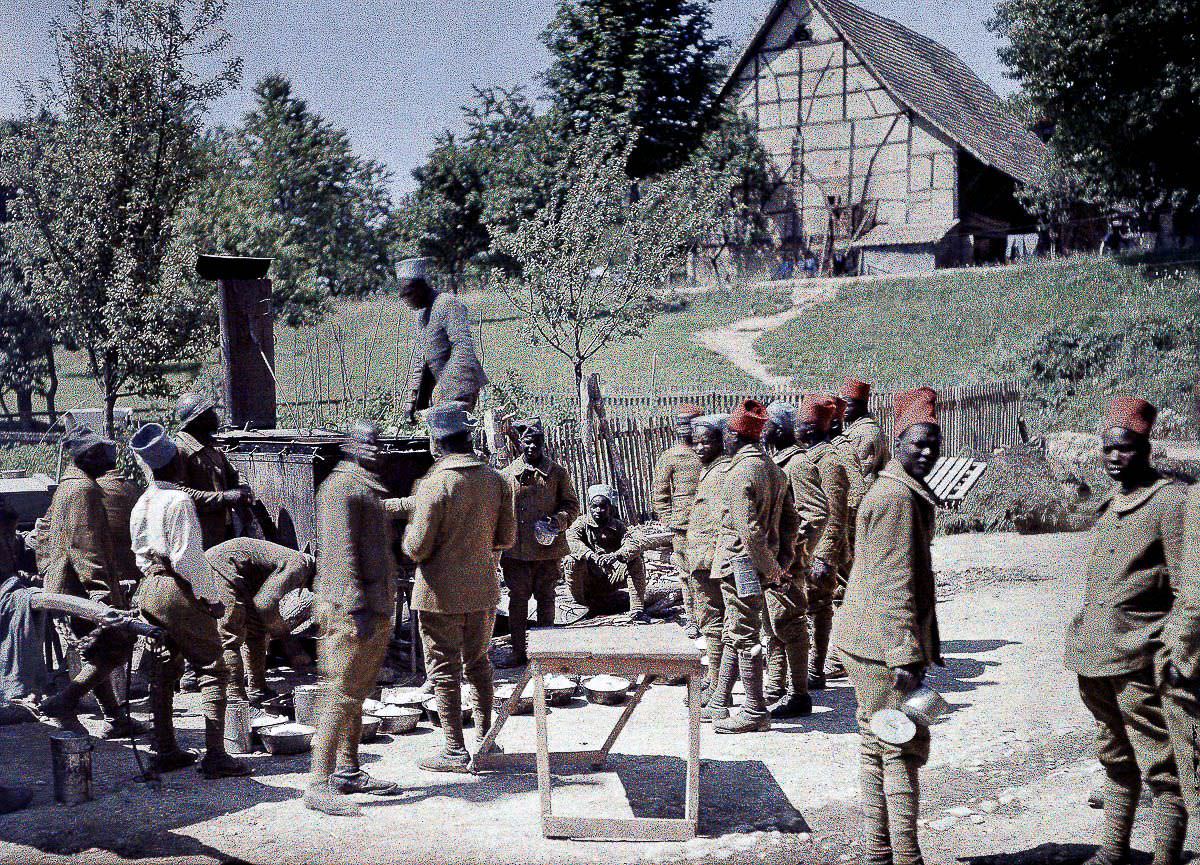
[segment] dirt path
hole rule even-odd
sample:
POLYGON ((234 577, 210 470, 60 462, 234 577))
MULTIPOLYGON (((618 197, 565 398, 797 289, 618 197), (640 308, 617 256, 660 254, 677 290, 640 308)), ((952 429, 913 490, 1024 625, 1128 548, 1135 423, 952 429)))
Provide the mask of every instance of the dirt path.
POLYGON ((761 335, 779 328, 801 315, 806 307, 817 302, 830 299, 836 295, 839 281, 830 279, 812 279, 793 282, 792 306, 788 310, 769 316, 747 318, 722 327, 702 331, 693 335, 693 339, 709 350, 721 356, 750 376, 775 389, 787 389, 791 383, 788 377, 775 375, 758 357, 753 346, 761 335))

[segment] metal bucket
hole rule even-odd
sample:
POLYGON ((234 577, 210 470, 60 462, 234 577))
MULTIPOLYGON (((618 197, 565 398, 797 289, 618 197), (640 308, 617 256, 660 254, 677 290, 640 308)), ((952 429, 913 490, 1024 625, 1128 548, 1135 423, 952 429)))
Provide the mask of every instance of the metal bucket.
POLYGON ((932 726, 945 714, 949 711, 950 706, 939 693, 925 685, 921 685, 907 696, 901 706, 901 710, 915 723, 921 726, 928 727, 932 726))
POLYGON ((243 755, 252 753, 253 749, 250 704, 246 701, 236 700, 227 702, 225 717, 224 740, 228 753, 236 755, 243 755))
POLYGON ((294 719, 295 723, 316 727, 319 712, 327 691, 327 685, 305 685, 294 688, 293 695, 294 719))
POLYGON ((55 801, 67 805, 74 805, 92 800, 91 790, 93 745, 90 737, 66 730, 54 731, 49 736, 52 760, 54 793, 55 801))

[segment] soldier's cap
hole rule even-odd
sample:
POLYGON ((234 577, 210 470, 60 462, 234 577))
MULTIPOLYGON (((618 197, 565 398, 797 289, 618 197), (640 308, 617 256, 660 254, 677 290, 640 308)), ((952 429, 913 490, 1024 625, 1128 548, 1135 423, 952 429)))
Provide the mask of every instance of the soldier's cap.
POLYGON ((604 484, 596 484, 588 487, 587 492, 587 499, 589 503, 592 498, 599 497, 606 499, 611 504, 617 501, 618 496, 616 492, 610 485, 604 484))
POLYGON ((435 440, 445 439, 466 432, 473 432, 477 426, 477 422, 466 409, 465 404, 460 402, 448 402, 434 407, 428 410, 425 420, 431 436, 435 440))
POLYGON ((402 287, 413 281, 422 280, 428 282, 430 275, 430 266, 427 258, 416 257, 403 260, 396 265, 396 280, 402 287))
POLYGON ((809 423, 820 432, 824 433, 829 430, 837 410, 837 404, 833 397, 826 394, 809 394, 803 399, 799 415, 799 422, 809 423))
POLYGON ((540 417, 530 417, 513 421, 512 424, 513 429, 521 439, 526 436, 544 436, 544 430, 543 423, 540 417))
POLYGON ((175 412, 176 418, 181 428, 185 427, 194 420, 206 412, 216 408, 217 400, 209 395, 198 392, 193 391, 182 394, 177 402, 175 412))
POLYGON ((745 399, 732 413, 727 425, 736 432, 745 437, 757 440, 761 434, 768 417, 766 408, 759 400, 745 399))
POLYGON ((348 441, 354 443, 372 445, 377 444, 379 438, 382 434, 382 428, 377 422, 366 420, 357 420, 351 428, 348 435, 348 441))
POLYGON ((129 440, 129 448, 152 470, 158 470, 168 465, 174 460, 177 453, 177 447, 174 441, 169 437, 165 428, 158 423, 147 423, 140 427, 129 440))
POLYGON ((729 414, 711 414, 698 417, 692 420, 692 428, 694 433, 704 428, 714 429, 719 432, 723 432, 728 422, 729 414))
POLYGON ((870 385, 856 379, 851 378, 846 380, 842 388, 840 396, 848 400, 854 400, 865 401, 869 399, 870 393, 870 385))
POLYGON ((675 419, 682 421, 691 421, 705 413, 704 409, 696 404, 686 403, 677 407, 674 415, 675 419))
POLYGON ((796 409, 793 405, 777 400, 769 404, 766 409, 768 417, 771 421, 783 428, 791 430, 795 427, 796 409))
POLYGON ((937 394, 932 388, 923 387, 899 394, 895 397, 896 407, 894 435, 898 438, 910 427, 917 424, 928 424, 940 426, 936 411, 937 394))
POLYGON ((77 459, 96 447, 106 446, 115 448, 115 442, 96 433, 88 426, 79 426, 68 432, 62 439, 62 446, 73 459, 77 459))
POLYGON ((1158 409, 1145 400, 1132 396, 1122 395, 1116 397, 1111 403, 1105 419, 1104 429, 1123 428, 1143 436, 1149 436, 1157 419, 1158 409))

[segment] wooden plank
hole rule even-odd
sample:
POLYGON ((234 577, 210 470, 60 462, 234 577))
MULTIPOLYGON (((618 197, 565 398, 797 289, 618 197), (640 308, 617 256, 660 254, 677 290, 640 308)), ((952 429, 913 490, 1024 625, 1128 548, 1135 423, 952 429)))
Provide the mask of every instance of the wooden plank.
POLYGON ((535 713, 537 769, 539 793, 543 825, 543 829, 552 812, 550 763, 549 756, 545 686, 543 670, 532 659, 530 665, 535 668, 534 709, 535 713))
POLYGON ((474 769, 481 755, 485 755, 492 748, 505 724, 515 708, 525 687, 532 675, 532 665, 528 665, 517 683, 514 692, 499 710, 491 728, 476 750, 472 758, 472 768, 474 769))
POLYGON ((558 629, 540 629, 529 632, 527 653, 531 659, 569 660, 576 658, 599 658, 698 661, 700 652, 695 645, 676 624, 642 626, 611 626, 558 629))
POLYGON ((685 818, 694 828, 698 827, 699 798, 700 749, 701 713, 701 694, 700 677, 690 676, 687 680, 689 716, 689 744, 687 762, 687 775, 685 789, 685 818))
POLYGON ((549 817, 543 820, 543 835, 548 838, 567 838, 581 840, 675 841, 680 842, 691 840, 696 834, 696 825, 687 819, 639 818, 549 817))

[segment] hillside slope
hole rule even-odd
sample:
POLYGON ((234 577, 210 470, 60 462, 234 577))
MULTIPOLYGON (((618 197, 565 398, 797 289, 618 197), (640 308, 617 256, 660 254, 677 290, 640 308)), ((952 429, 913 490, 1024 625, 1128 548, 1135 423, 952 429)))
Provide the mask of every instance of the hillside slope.
POLYGON ((812 306, 803 315, 757 340, 756 352, 775 373, 792 377, 801 387, 829 388, 851 374, 889 389, 926 384, 943 388, 1008 377, 1025 383, 1031 418, 1039 429, 1088 429, 1098 420, 1100 406, 1115 392, 1137 392, 1164 407, 1163 430, 1175 435, 1195 434, 1198 425, 1192 389, 1200 379, 1200 277, 1194 269, 1148 269, 1096 257, 993 269, 949 272, 908 279, 849 283, 835 299, 812 306))

